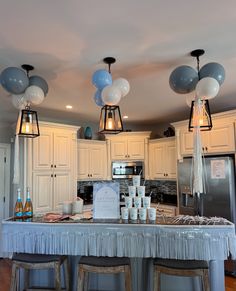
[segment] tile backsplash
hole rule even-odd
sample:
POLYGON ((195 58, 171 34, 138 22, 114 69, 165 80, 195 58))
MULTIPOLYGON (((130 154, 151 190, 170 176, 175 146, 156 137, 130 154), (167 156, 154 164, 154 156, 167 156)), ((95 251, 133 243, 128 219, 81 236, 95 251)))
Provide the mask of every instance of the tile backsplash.
MULTIPOLYGON (((150 193, 151 191, 155 194, 159 193, 173 195, 177 195, 177 188, 176 181, 162 180, 143 180, 142 178, 140 185, 143 185, 145 181, 146 191, 146 193, 150 193)), ((128 185, 132 185, 132 180, 130 179, 114 179, 113 181, 119 182, 120 184, 120 192, 125 193, 129 192, 128 191, 128 185)), ((84 193, 84 186, 91 185, 96 182, 103 182, 101 181, 78 181, 77 184, 77 188, 79 193, 84 193)), ((108 181, 103 181, 106 182, 108 181)))

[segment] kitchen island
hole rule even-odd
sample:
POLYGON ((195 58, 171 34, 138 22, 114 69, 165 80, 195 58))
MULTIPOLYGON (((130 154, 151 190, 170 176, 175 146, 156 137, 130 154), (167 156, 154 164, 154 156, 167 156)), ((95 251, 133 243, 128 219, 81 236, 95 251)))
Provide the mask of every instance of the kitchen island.
MULTIPOLYGON (((5 253, 18 252, 29 253, 70 255, 72 259, 73 270, 72 275, 72 281, 75 281, 76 275, 75 265, 78 260, 78 256, 84 255, 118 257, 126 256, 132 258, 133 276, 133 286, 135 291, 142 290, 152 290, 152 258, 159 257, 164 258, 206 260, 210 262, 210 269, 211 291, 220 291, 224 290, 224 267, 223 262, 230 255, 236 259, 236 239, 234 225, 230 223, 223 225, 201 225, 191 224, 189 225, 173 224, 173 218, 169 220, 161 218, 155 223, 123 223, 120 221, 95 221, 75 222, 45 223, 38 220, 34 222, 15 222, 10 220, 6 220, 2 222, 3 249, 5 253)), ((176 277, 174 286, 162 290, 181 290, 189 284, 188 290, 202 290, 192 288, 192 281, 185 281, 181 288, 181 279, 178 284, 176 277)))

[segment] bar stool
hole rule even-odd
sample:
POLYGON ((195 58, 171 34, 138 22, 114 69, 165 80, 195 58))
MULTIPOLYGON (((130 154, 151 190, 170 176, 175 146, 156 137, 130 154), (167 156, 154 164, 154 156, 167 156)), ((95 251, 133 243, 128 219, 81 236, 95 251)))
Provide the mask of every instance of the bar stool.
POLYGON ((125 257, 104 257, 86 256, 82 256, 79 262, 78 267, 78 286, 77 291, 88 291, 88 273, 109 274, 113 274, 124 273, 125 277, 125 291, 131 291, 132 286, 131 279, 131 274, 130 259, 125 257))
POLYGON ((169 275, 177 276, 190 277, 200 276, 203 288, 203 291, 210 291, 209 280, 209 269, 208 264, 206 261, 198 260, 185 260, 165 259, 161 259, 158 258, 154 259, 154 291, 160 291, 161 289, 161 273, 163 273, 169 275))
POLYGON ((19 284, 19 269, 22 268, 24 269, 24 290, 31 289, 36 289, 34 288, 29 288, 29 271, 33 269, 54 269, 54 279, 55 289, 43 289, 37 288, 37 290, 55 290, 59 291, 63 289, 61 289, 61 281, 60 268, 63 263, 64 265, 64 277, 67 291, 69 290, 69 278, 68 265, 67 256, 53 255, 30 254, 24 253, 13 254, 12 261, 12 267, 11 284, 10 291, 16 291, 19 284))

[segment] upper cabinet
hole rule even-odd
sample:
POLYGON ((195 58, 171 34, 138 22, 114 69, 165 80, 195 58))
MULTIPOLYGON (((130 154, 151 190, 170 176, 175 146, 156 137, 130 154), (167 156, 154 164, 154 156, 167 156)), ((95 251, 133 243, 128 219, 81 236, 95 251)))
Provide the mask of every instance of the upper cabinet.
MULTIPOLYGON (((202 143, 202 149, 203 153, 208 154, 217 154, 235 152, 235 133, 233 117, 232 111, 227 114, 226 112, 224 113, 216 114, 212 116, 212 120, 213 126, 210 131, 201 131, 202 143)), ((183 156, 192 155, 193 153, 193 132, 188 132, 188 121, 184 121, 182 122, 178 122, 173 124, 176 131, 176 135, 178 139, 178 149, 179 159, 183 156)))
POLYGON ((111 180, 111 165, 112 161, 130 161, 134 160, 139 161, 144 161, 144 166, 145 178, 148 179, 149 175, 148 144, 151 132, 144 131, 146 132, 123 132, 116 135, 105 135, 107 142, 107 146, 108 146, 107 150, 108 156, 107 154, 108 160, 107 158, 108 166, 108 174, 107 178, 111 180))
POLYGON ((77 164, 77 176, 78 180, 99 180, 107 178, 107 159, 106 142, 104 141, 86 140, 78 140, 77 149, 78 149, 77 156, 78 159, 77 164))
POLYGON ((175 139, 174 137, 172 138, 165 138, 153 140, 150 140, 149 147, 149 161, 150 175, 150 179, 176 179, 176 162, 177 164, 176 155, 176 148, 175 139))
POLYGON ((40 130, 40 136, 34 139, 29 139, 27 145, 27 164, 25 172, 27 173, 27 184, 32 190, 32 198, 34 210, 36 212, 61 211, 63 201, 71 200, 76 196, 77 190, 77 133, 78 127, 60 124, 40 122, 39 126, 40 130))

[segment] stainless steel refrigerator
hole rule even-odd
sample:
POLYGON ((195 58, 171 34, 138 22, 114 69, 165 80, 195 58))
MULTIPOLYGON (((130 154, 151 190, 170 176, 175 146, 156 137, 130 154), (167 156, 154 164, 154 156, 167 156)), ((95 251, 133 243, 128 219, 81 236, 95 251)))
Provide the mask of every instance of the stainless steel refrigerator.
MULTIPOLYGON (((192 191, 193 176, 192 165, 192 158, 184 158, 183 161, 178 163, 178 184, 179 206, 180 214, 191 215, 197 215, 196 211, 200 209, 203 216, 214 216, 223 217, 236 224, 235 183, 235 162, 234 155, 230 155, 226 156, 208 156, 203 159, 205 177, 204 181, 205 187, 205 193, 200 195, 200 200, 192 191)), ((226 272, 235 276, 236 272, 236 261, 229 261, 226 265, 226 272)))

